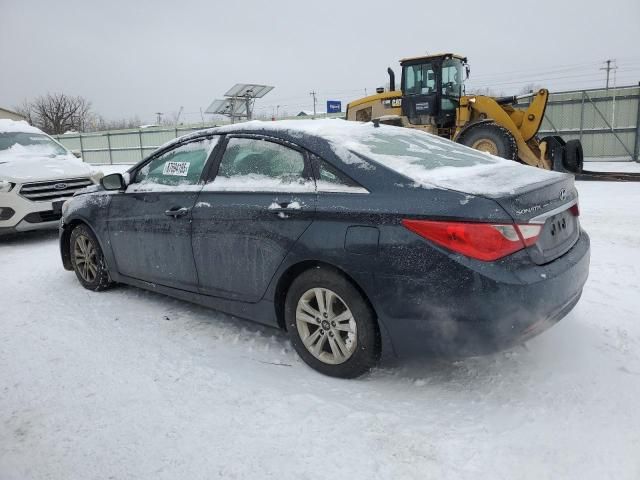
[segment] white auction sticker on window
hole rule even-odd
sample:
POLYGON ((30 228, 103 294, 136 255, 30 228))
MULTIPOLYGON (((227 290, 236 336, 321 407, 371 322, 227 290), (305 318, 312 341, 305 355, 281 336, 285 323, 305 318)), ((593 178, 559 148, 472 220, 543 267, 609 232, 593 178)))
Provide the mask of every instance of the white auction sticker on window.
POLYGON ((163 170, 163 175, 183 176, 187 176, 190 164, 190 162, 176 162, 170 161, 165 163, 163 170))

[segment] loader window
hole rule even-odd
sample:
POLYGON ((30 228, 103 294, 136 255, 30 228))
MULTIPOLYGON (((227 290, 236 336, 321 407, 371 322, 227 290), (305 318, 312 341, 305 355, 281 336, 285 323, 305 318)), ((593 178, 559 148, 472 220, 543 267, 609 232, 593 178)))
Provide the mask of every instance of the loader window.
POLYGON ((442 91, 441 110, 454 110, 457 106, 458 100, 463 93, 463 63, 456 59, 448 59, 443 62, 442 69, 442 91))
POLYGON ((406 95, 424 95, 434 93, 436 90, 436 79, 435 72, 432 65, 428 63, 426 64, 411 65, 404 67, 404 84, 403 89, 406 95))
POLYGON ((462 94, 463 86, 463 70, 462 63, 456 59, 448 59, 443 62, 442 71, 442 93, 444 96, 455 97, 459 98, 462 94))

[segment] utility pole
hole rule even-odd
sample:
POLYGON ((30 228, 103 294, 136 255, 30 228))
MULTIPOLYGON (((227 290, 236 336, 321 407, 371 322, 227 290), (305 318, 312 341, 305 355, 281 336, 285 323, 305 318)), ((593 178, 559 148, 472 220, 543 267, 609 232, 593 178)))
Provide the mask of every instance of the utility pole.
POLYGON ((615 70, 618 68, 615 64, 615 59, 613 60, 610 59, 606 60, 606 67, 601 67, 600 70, 606 70, 606 88, 608 91, 609 87, 610 72, 611 70, 615 70), (611 65, 613 61, 614 65, 612 67, 611 65))
POLYGON ((315 91, 313 91, 309 93, 313 98, 313 116, 314 120, 316 116, 316 105, 317 101, 316 97, 317 93, 315 91))

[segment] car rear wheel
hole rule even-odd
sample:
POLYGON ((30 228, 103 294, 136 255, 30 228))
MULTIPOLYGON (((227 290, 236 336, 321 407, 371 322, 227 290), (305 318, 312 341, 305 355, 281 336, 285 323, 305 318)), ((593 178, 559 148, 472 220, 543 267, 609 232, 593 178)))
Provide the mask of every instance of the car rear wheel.
POLYGON ((110 278, 104 260, 103 254, 99 244, 93 232, 86 225, 79 225, 72 230, 69 245, 71 262, 75 273, 78 279, 84 288, 94 291, 100 291, 109 288, 113 283, 110 278))
POLYGON ((344 378, 351 378, 359 376, 367 372, 377 363, 380 353, 380 343, 376 320, 371 308, 358 290, 343 276, 329 269, 323 268, 315 268, 305 272, 295 279, 288 291, 285 306, 285 317, 287 328, 292 344, 300 356, 309 366, 326 375, 344 378))

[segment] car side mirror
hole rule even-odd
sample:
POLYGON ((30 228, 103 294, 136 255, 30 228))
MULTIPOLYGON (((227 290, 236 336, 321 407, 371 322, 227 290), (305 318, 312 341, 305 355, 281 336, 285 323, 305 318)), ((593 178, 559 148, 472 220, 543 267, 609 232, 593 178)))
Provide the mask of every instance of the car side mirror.
POLYGON ((82 154, 80 150, 71 150, 71 153, 77 158, 81 158, 82 154))
POLYGON ((126 183, 122 174, 118 173, 114 173, 105 176, 99 181, 104 189, 109 191, 116 190, 124 190, 126 187, 126 183))

